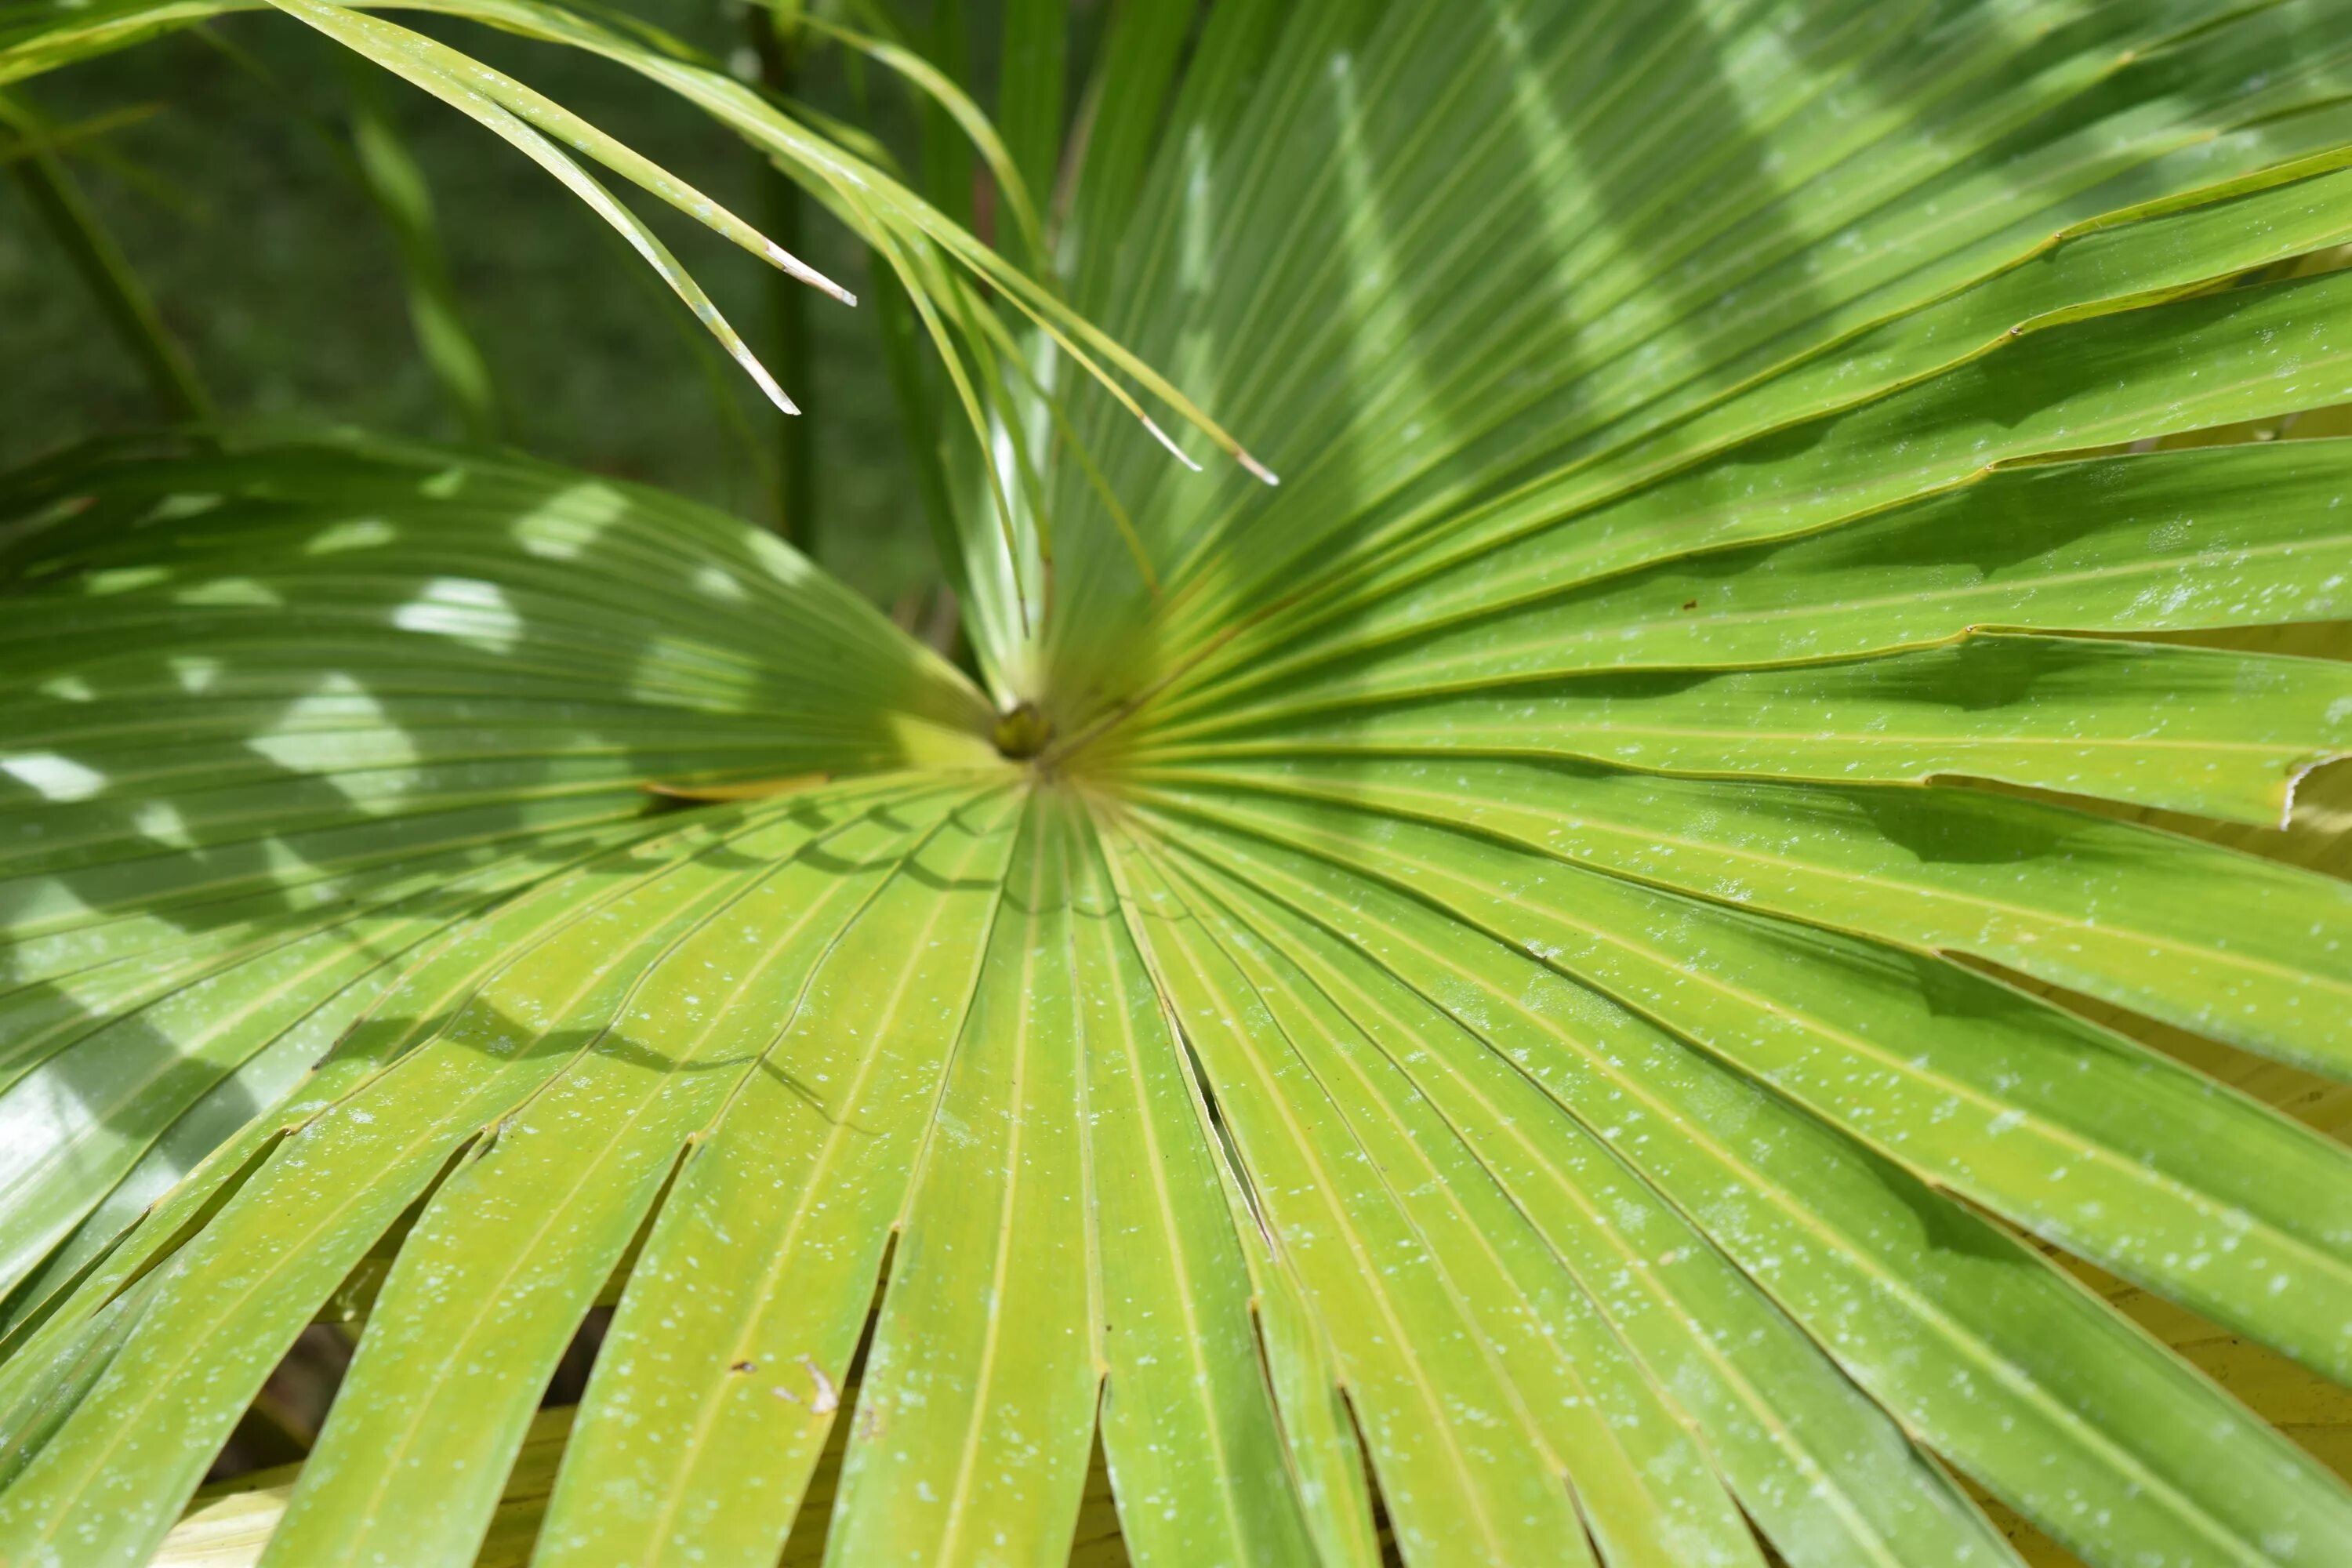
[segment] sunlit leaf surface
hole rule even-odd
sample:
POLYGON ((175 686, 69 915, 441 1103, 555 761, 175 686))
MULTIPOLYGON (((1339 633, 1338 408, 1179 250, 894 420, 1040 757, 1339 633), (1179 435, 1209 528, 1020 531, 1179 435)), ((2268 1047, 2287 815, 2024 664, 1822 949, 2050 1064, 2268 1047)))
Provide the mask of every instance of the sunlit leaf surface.
MULTIPOLYGON (((0 483, 0 1560, 71 1566, 205 1559, 310 1564, 1043 1563, 1605 1565, 2310 1564, 2352 1563, 2352 1027, 2345 771, 2352 747, 2352 13, 2336 0, 1153 0, 1112 13, 1054 219, 1052 278, 1033 284, 876 169, 703 65, 537 0, 452 0, 428 7, 620 58, 768 150, 875 247, 949 358, 957 403, 944 484, 978 679, 934 657, 766 534, 655 492, 504 458, 344 439, 81 452, 0 483), (317 1318, 359 1326, 357 1359, 302 1468, 200 1496, 207 1467, 289 1345, 317 1318), (1123 384, 1213 413, 1282 479, 1171 462, 1123 384), (618 1305, 576 1415, 538 1409, 583 1313, 618 1305)), ((587 180, 550 138, 689 208, 695 193, 501 79, 336 5, 284 5, 587 180)), ((0 11, 0 81, 99 53, 217 7, 108 0, 0 11)), ((1068 46, 1054 6, 1010 6, 1007 70, 1058 94, 1068 46)), ((997 152, 1036 180, 1054 121, 1021 110, 997 152)))

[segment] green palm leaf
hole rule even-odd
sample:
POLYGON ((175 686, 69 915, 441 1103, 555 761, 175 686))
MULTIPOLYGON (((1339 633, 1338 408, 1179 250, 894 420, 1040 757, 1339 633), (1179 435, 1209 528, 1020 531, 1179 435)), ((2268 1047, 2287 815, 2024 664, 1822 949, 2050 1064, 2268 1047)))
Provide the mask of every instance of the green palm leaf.
MULTIPOLYGON (((1142 1563, 1977 1564, 2064 1550, 2096 1564, 2336 1564, 2352 1556, 2341 1394, 2352 1383, 2352 1154, 2344 1142, 2352 911, 2334 825, 2351 720, 2352 442, 2210 437, 2352 400, 2352 276, 2319 262, 2352 238, 2352 33, 2341 4, 2216 2, 1126 5, 1111 18, 1063 167, 1045 277, 1020 275, 887 174, 677 49, 531 0, 430 7, 615 58, 720 118, 803 180, 895 269, 959 394, 944 500, 981 679, 951 668, 767 535, 661 494, 505 458, 345 437, 71 453, 0 489, 0 1562, 132 1564, 216 1537, 268 1563, 1063 1562, 1106 1475, 1126 1553, 1142 1563), (273 1365, 314 1319, 361 1322, 357 1356, 310 1458, 233 1497, 197 1489, 273 1365), (1286 482, 1173 465, 1119 379, 1248 434, 1286 482), (583 1313, 617 1310, 577 1412, 538 1410, 583 1313)), ((635 225, 551 137, 691 210, 693 191, 509 79, 359 11, 285 6, 464 108, 635 225)), ((114 1, 6 16, 0 81, 101 52, 216 8, 114 1)), ((1057 96, 1073 50, 1048 6, 1008 9, 1013 78, 1057 96)), ((1041 188, 1057 121, 1025 105, 988 152, 1041 188)), ((960 88, 894 44, 876 47, 971 119, 960 88)))

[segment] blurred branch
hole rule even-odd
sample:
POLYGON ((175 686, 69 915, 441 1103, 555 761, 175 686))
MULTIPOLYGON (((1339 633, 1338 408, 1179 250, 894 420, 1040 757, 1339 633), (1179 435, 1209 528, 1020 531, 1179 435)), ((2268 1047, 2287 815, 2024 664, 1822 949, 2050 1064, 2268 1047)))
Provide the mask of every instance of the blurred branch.
MULTIPOLYGON (((785 540, 813 557, 818 545, 815 512, 815 459, 810 418, 776 416, 772 421, 777 471, 777 526, 785 540)), ((769 339, 764 355, 788 388, 809 385, 812 353, 807 289, 777 272, 767 279, 769 339)), ((796 26, 801 0, 753 0, 746 18, 761 88, 773 97, 791 98, 797 89, 796 26)), ((754 152, 760 224, 765 233, 790 253, 803 252, 806 229, 803 194, 767 156, 754 152)))
POLYGON ((138 362, 164 417, 175 422, 203 422, 213 417, 213 405, 184 350, 165 326, 149 292, 68 171, 49 148, 58 141, 58 132, 19 99, 0 95, 0 117, 17 136, 6 166, 34 211, 63 250, 120 340, 138 362))
MULTIPOLYGON (((933 205, 960 226, 973 232, 983 243, 993 244, 993 235, 976 226, 975 153, 965 131, 944 103, 933 96, 919 96, 917 101, 920 130, 920 158, 924 194, 933 205)), ((929 47, 922 51, 944 77, 961 86, 969 82, 971 65, 971 20, 963 0, 934 0, 929 47)))
POLYGON ((379 74, 352 55, 338 51, 346 77, 353 173, 393 233, 400 256, 413 329, 421 353, 473 443, 493 446, 500 439, 502 426, 499 395, 489 363, 466 324, 438 235, 430 187, 384 109, 379 74))
MULTIPOLYGON (((997 120, 1014 164, 1031 194, 1042 197, 1051 191, 1063 137, 1069 16, 1065 0, 1006 0, 997 101, 997 120)), ((1041 254, 1032 258, 1033 266, 1042 274, 1050 269, 1050 257, 1041 254)))
POLYGON ((438 234, 429 184, 383 109, 380 76, 345 50, 332 51, 345 81, 349 136, 303 103, 296 90, 267 63, 207 26, 196 28, 197 38, 268 90, 272 100, 301 126, 377 210, 392 232, 399 257, 414 336, 421 353, 472 443, 496 445, 502 437, 501 400, 487 358, 466 325, 438 234))
POLYGON ((54 153, 73 148, 153 117, 164 107, 159 103, 123 107, 47 130, 0 147, 0 164, 10 163, 40 153, 54 153))
POLYGON ((963 557, 954 519, 950 490, 939 443, 943 429, 940 406, 926 374, 924 331, 897 272, 879 259, 872 268, 869 290, 883 343, 884 355, 926 521, 929 526, 941 566, 952 586, 969 593, 963 574, 963 557))
POLYGON ((111 110, 69 124, 47 125, 41 133, 0 147, 0 165, 31 155, 32 151, 69 152, 77 158, 113 177, 121 184, 183 220, 200 221, 210 216, 190 194, 159 176, 121 153, 109 140, 115 132, 141 124, 163 112, 167 104, 152 103, 111 110))

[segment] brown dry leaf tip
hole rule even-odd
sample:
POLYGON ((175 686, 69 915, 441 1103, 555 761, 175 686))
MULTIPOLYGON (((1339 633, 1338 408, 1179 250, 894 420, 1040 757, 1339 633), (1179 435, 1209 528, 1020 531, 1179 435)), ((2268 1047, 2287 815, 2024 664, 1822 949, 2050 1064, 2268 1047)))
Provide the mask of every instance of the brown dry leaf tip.
POLYGON ((645 793, 681 800, 702 802, 730 802, 761 799, 811 789, 831 781, 832 773, 820 772, 734 784, 671 784, 660 781, 645 781, 640 787, 645 793))
POLYGON ((839 1402, 835 1386, 822 1368, 808 1355, 803 1354, 797 1358, 808 1373, 814 1386, 812 1407, 816 1414, 828 1414, 836 1409, 839 1402))

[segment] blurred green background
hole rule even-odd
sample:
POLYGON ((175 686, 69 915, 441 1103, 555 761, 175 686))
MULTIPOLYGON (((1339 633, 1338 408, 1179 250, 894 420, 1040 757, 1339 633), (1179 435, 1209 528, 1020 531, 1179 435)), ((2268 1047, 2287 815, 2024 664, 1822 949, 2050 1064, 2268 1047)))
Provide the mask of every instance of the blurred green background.
MULTIPOLYGON (((457 439, 462 427, 415 344, 396 236, 349 169, 351 74, 334 45, 285 16, 254 13, 39 79, 17 97, 54 123, 132 110, 146 118, 71 148, 65 163, 149 289, 226 418, 353 424, 398 434, 457 439)), ((772 467, 779 416, 637 258, 589 211, 520 154, 447 107, 386 76, 372 92, 428 182, 454 290, 501 394, 506 440, 534 454, 601 473, 653 482, 766 523, 777 519, 772 467)), ((788 385, 809 426, 819 559, 861 591, 908 617, 937 578, 870 307, 851 310, 811 291, 809 363, 788 385)), ((148 384, 14 182, 0 179, 0 466, 16 465, 68 443, 156 422, 148 384)), ((652 84, 590 57, 409 14, 403 22, 436 32, 554 98, 759 222, 758 170, 740 142, 652 84)), ((765 351, 772 330, 771 274, 754 259, 651 201, 634 202, 746 336, 765 351)), ((826 48, 800 60, 798 90, 806 102, 878 134, 913 168, 919 127, 898 82, 826 48)), ((745 10, 719 0, 632 0, 625 10, 747 73, 754 68, 745 10)), ((811 204, 803 240, 805 258, 866 298, 865 250, 811 204)), ((917 38, 930 23, 920 0, 898 11, 917 38)), ((992 30, 972 6, 980 54, 992 30)))

